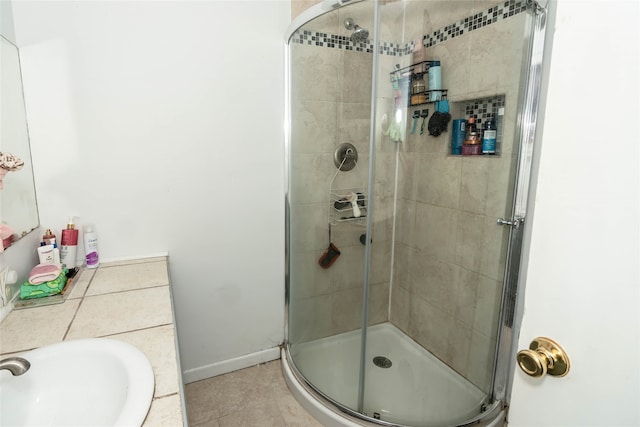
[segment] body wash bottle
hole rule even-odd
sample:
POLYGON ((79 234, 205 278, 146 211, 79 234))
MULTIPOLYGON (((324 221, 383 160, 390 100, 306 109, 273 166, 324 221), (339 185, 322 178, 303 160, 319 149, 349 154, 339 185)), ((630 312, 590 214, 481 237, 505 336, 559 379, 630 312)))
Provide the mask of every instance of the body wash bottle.
POLYGON ((86 264, 87 268, 97 268, 99 264, 98 248, 97 241, 97 236, 95 232, 92 224, 86 224, 83 228, 85 255, 86 264))
POLYGON ((70 217, 66 229, 62 230, 60 251, 61 255, 61 263, 69 270, 76 268, 77 247, 78 241, 78 231, 73 222, 73 217, 70 217))

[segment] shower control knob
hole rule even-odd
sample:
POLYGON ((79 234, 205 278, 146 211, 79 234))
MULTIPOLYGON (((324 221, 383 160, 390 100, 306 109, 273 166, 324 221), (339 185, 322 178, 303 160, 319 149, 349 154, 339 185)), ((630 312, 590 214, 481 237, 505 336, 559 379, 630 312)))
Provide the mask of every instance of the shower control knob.
POLYGON ((531 342, 529 349, 519 351, 517 355, 517 361, 520 368, 528 375, 535 377, 540 377, 546 374, 561 377, 567 375, 570 368, 570 364, 568 356, 562 347, 554 341, 545 337, 538 337, 531 342))

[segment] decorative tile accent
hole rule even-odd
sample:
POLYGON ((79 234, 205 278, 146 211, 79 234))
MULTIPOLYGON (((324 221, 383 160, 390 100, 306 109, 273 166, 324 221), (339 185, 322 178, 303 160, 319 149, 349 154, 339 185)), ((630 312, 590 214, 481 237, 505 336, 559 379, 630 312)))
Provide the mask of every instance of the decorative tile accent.
POLYGON ((505 106, 505 96, 503 95, 486 98, 476 99, 466 104, 465 113, 466 118, 473 117, 476 119, 476 123, 480 124, 485 120, 493 116, 497 116, 498 109, 505 106))
MULTIPOLYGON (((469 32, 482 28, 523 12, 532 4, 532 0, 508 0, 503 3, 492 7, 487 10, 462 19, 423 36, 423 43, 425 47, 430 47, 469 32)), ((291 36, 291 43, 306 45, 342 49, 370 53, 374 51, 373 43, 369 40, 365 43, 351 43, 349 37, 306 30, 298 30, 291 36)), ((398 43, 382 41, 378 54, 393 56, 403 56, 412 53, 415 42, 398 43)))
POLYGON ((413 48, 407 44, 403 44, 390 42, 381 42, 380 54, 384 54, 390 56, 401 56, 406 55, 412 52, 413 48))
POLYGON ((373 52, 373 43, 369 40, 365 43, 353 43, 348 36, 342 36, 333 34, 329 34, 321 32, 314 32, 307 30, 298 30, 292 35, 291 40, 292 43, 306 45, 333 48, 371 53, 373 52))
POLYGON ((454 23, 439 29, 423 37, 423 43, 425 47, 430 47, 461 35, 503 20, 527 10, 531 0, 508 0, 502 4, 492 7, 487 10, 465 18, 454 23))

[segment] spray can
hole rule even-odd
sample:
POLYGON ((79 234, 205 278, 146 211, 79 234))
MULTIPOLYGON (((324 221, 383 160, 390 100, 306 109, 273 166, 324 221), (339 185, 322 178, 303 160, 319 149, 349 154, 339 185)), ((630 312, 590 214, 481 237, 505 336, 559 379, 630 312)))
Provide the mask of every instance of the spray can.
POLYGON ((97 236, 94 230, 94 226, 91 224, 87 224, 83 226, 84 247, 85 251, 85 256, 86 264, 87 268, 96 268, 99 266, 98 245, 97 240, 97 236))

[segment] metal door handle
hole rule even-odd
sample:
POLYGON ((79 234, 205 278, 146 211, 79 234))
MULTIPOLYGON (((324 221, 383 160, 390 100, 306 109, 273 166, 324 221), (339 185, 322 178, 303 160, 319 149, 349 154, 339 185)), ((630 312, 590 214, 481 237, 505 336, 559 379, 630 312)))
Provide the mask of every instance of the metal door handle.
POLYGON ((498 218, 497 220, 497 224, 500 225, 508 225, 513 227, 517 229, 524 222, 524 218, 521 218, 517 217, 511 220, 508 220, 504 218, 498 218))
POLYGON ((568 356, 562 347, 557 343, 549 338, 543 337, 538 337, 532 341, 528 350, 522 350, 517 353, 517 361, 520 368, 528 375, 535 377, 540 377, 546 374, 561 377, 567 375, 570 368, 570 364, 568 356))

